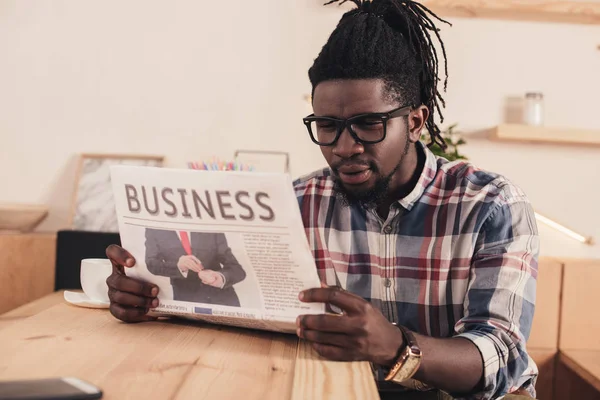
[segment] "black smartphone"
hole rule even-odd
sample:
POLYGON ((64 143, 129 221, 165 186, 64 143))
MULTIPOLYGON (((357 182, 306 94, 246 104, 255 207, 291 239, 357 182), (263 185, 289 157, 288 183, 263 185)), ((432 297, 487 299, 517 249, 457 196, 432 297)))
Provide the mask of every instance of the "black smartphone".
POLYGON ((95 386, 78 378, 70 377, 60 378, 11 381, 0 381, 0 400, 77 400, 98 399, 102 399, 102 391, 95 386))

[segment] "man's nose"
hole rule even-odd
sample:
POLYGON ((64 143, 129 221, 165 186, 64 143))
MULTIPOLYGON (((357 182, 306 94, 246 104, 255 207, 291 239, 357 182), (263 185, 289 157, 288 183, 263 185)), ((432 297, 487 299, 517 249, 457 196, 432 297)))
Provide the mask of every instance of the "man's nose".
POLYGON ((344 159, 349 158, 357 154, 360 154, 364 152, 364 146, 360 143, 358 143, 350 133, 346 127, 342 132, 338 140, 333 147, 333 153, 337 156, 344 159))

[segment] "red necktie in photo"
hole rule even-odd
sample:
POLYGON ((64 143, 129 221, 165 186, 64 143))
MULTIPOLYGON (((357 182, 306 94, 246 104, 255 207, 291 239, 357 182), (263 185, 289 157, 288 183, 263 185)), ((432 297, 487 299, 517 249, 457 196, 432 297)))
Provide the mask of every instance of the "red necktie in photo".
POLYGON ((179 231, 180 234, 182 245, 187 255, 192 255, 191 246, 189 236, 187 231, 179 231))

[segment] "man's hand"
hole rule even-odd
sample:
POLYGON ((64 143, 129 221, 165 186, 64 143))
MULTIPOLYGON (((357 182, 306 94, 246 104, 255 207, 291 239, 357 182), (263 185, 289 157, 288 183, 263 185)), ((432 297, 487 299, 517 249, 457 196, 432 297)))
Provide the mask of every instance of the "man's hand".
POLYGON ((328 287, 311 289, 301 292, 299 298, 302 302, 313 303, 327 303, 338 307, 343 311, 342 315, 327 314, 317 315, 304 315, 297 318, 297 335, 302 338, 312 343, 316 351, 322 356, 329 359, 339 361, 369 361, 379 365, 391 367, 394 363, 399 350, 404 346, 402 334, 398 328, 393 325, 377 310, 368 302, 362 298, 338 288, 328 287))
POLYGON ((106 281, 109 288, 110 310, 111 314, 117 318, 125 322, 139 322, 153 320, 157 319, 147 315, 150 309, 158 306, 159 302, 156 296, 158 295, 158 286, 125 276, 124 267, 132 268, 135 264, 135 260, 129 252, 116 245, 110 245, 106 251, 106 255, 111 261, 113 267, 113 271, 106 281))
POLYGON ((198 271, 198 275, 204 284, 218 288, 222 288, 224 284, 223 276, 219 273, 215 271, 211 270, 204 270, 199 272, 198 271))
POLYGON ((195 272, 199 272, 203 270, 203 266, 200 260, 196 256, 192 255, 185 255, 180 257, 178 261, 177 266, 183 273, 190 270, 195 272))

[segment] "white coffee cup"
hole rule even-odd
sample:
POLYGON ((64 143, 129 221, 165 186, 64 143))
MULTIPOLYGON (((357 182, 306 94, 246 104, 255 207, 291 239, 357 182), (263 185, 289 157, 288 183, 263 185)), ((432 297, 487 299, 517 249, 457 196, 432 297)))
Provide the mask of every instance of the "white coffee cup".
POLYGON ((84 292, 90 299, 94 301, 109 302, 108 291, 106 280, 112 273, 112 265, 109 259, 83 259, 81 262, 81 266, 80 279, 82 288, 84 292))

